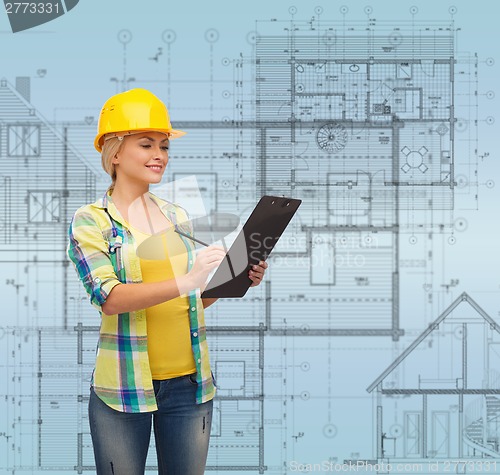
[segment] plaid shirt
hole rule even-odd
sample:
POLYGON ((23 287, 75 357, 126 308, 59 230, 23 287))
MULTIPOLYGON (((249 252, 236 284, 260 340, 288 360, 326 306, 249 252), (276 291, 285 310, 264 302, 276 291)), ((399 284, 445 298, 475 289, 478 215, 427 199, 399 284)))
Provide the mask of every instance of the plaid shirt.
MULTIPOLYGON (((73 263, 91 303, 101 313, 101 321, 95 366, 91 378, 95 393, 110 407, 121 412, 148 412, 157 410, 147 349, 147 326, 145 309, 110 315, 102 313, 102 306, 113 287, 121 283, 142 283, 142 276, 133 236, 112 200, 110 193, 106 192, 102 198, 93 203, 80 207, 75 213, 70 224, 67 254, 73 263)), ((199 288, 189 292, 189 315, 192 350, 196 367, 198 384, 196 402, 200 404, 213 398, 216 390, 214 378, 211 371, 204 318, 204 310, 199 288)), ((192 234, 192 226, 184 209, 177 205, 163 200, 149 193, 166 217, 181 231, 187 234, 192 234)), ((192 268, 194 259, 194 242, 181 236, 188 252, 188 271, 192 268)))

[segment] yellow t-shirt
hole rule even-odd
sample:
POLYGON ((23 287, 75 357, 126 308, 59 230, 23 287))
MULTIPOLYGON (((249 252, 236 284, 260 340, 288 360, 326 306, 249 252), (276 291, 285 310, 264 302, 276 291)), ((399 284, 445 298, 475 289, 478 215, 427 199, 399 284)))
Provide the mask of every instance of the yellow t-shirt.
MULTIPOLYGON (((168 379, 196 372, 195 364, 190 340, 189 305, 188 296, 185 294, 146 309, 148 349, 148 355, 153 379, 168 379)), ((187 273, 187 251, 178 233, 170 232, 166 235, 157 235, 153 237, 128 224, 136 242, 136 249, 139 257, 143 282, 155 282, 172 279, 187 273)))

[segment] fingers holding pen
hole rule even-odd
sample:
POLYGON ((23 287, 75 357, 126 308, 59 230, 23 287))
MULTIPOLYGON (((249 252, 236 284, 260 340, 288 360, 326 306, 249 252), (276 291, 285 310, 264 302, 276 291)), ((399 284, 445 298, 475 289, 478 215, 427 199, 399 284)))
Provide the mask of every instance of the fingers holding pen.
MULTIPOLYGON (((211 245, 199 251, 196 258, 195 263, 189 274, 195 284, 200 288, 205 286, 208 276, 213 269, 220 265, 227 253, 225 249, 220 246, 215 246, 211 245)), ((268 263, 262 260, 256 264, 251 266, 248 272, 248 276, 252 282, 250 287, 258 286, 263 281, 266 269, 268 268, 268 263)))
POLYGON ((205 249, 199 252, 197 258, 202 258, 208 263, 219 263, 225 258, 226 252, 223 247, 217 246, 210 246, 205 249))
POLYGON ((221 246, 209 246, 204 249, 200 250, 197 255, 193 266, 189 273, 188 273, 196 286, 200 287, 204 285, 208 276, 213 269, 220 265, 226 254, 226 251, 221 246))

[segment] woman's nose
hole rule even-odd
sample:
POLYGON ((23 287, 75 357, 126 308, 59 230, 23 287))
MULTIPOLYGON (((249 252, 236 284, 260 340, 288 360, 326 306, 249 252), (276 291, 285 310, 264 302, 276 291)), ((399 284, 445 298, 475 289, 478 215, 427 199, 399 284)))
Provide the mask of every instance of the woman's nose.
MULTIPOLYGON (((157 145, 159 146, 153 146, 152 149, 155 156, 155 158, 157 158, 161 159, 165 151, 165 150, 162 149, 162 145, 157 145)), ((168 155, 168 150, 167 153, 168 155)))

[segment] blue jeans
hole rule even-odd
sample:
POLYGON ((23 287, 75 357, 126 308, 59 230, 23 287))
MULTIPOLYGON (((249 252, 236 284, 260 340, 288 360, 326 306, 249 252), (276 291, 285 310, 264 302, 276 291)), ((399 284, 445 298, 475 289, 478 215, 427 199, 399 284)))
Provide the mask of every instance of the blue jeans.
POLYGON ((196 393, 197 385, 194 374, 163 380, 152 380, 158 407, 158 411, 143 413, 126 413, 114 410, 104 403, 91 388, 89 406, 89 421, 96 465, 97 475, 144 475, 146 460, 150 439, 152 421, 154 429, 159 475, 202 475, 205 469, 211 428, 213 400, 200 404, 196 404, 196 393))

